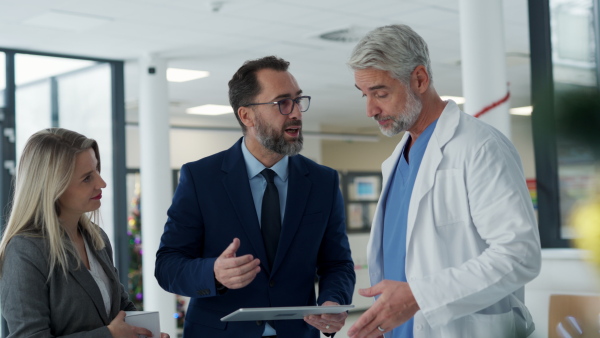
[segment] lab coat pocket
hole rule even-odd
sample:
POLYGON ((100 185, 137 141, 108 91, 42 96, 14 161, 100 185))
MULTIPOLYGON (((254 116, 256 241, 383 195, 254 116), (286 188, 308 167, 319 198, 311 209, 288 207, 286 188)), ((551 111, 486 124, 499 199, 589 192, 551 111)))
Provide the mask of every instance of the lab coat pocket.
POLYGON ((446 226, 462 222, 466 220, 468 216, 468 200, 462 170, 458 169, 437 170, 435 177, 435 181, 432 190, 432 204, 435 226, 446 226))
POLYGON ((510 310, 509 312, 498 314, 477 314, 479 313, 472 314, 467 317, 466 329, 465 333, 468 332, 470 337, 506 338, 516 338, 516 329, 514 317, 514 313, 510 310))

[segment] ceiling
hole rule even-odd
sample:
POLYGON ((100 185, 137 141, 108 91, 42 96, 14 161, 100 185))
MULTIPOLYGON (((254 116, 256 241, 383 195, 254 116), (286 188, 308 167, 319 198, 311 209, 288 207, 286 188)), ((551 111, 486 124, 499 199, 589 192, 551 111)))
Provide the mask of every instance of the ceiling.
MULTIPOLYGON (((331 132, 374 133, 377 126, 364 115, 364 102, 355 87, 352 73, 345 64, 356 42, 324 41, 318 35, 342 29, 350 29, 360 35, 371 29, 385 24, 404 23, 413 27, 429 43, 435 86, 440 95, 462 96, 458 0, 225 0, 221 1, 189 0, 2 0, 0 4, 0 47, 101 58, 126 60, 126 83, 127 119, 134 122, 137 118, 138 73, 137 60, 150 53, 167 59, 169 67, 210 71, 210 77, 182 83, 169 83, 171 121, 175 124, 214 126, 238 126, 232 114, 209 117, 190 116, 184 113, 186 108, 203 104, 227 104, 227 81, 245 60, 271 55, 277 55, 291 62, 290 71, 296 78, 304 92, 313 97, 310 110, 304 116, 306 126, 331 132)), ((530 104, 529 42, 527 0, 503 0, 507 59, 507 76, 510 83, 511 108, 530 104)))

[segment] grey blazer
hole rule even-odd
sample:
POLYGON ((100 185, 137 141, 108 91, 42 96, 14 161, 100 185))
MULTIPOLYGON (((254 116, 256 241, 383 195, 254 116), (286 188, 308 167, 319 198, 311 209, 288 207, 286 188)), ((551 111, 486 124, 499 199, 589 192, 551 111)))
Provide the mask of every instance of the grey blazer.
POLYGON ((96 282, 84 265, 76 269, 75 257, 71 257, 72 267, 65 278, 61 268, 56 268, 49 280, 48 248, 44 238, 19 235, 14 237, 8 244, 0 283, 0 302, 3 315, 8 323, 9 337, 91 337, 112 338, 107 326, 116 316, 120 310, 135 310, 134 304, 129 301, 127 292, 119 281, 118 274, 112 259, 112 249, 106 234, 102 231, 105 248, 99 251, 91 250, 99 261, 110 280, 112 302, 109 316, 107 316, 102 297, 96 282))

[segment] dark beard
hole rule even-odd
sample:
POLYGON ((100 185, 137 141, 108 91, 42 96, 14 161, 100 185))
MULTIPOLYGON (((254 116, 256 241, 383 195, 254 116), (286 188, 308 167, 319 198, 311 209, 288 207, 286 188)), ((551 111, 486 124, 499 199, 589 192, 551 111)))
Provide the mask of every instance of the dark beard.
POLYGON ((302 131, 300 128, 298 138, 294 141, 289 142, 285 140, 284 135, 286 129, 292 126, 302 126, 302 122, 297 120, 293 120, 286 123, 283 127, 282 131, 278 133, 275 129, 270 129, 262 119, 262 117, 258 117, 255 124, 256 130, 256 135, 259 142, 267 149, 275 153, 287 156, 293 156, 298 154, 302 150, 303 144, 303 138, 302 131))

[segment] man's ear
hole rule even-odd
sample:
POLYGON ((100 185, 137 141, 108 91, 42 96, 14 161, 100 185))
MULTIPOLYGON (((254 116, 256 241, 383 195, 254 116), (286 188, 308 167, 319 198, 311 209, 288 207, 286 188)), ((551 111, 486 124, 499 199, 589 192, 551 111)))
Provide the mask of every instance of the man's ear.
POLYGON ((239 107, 237 112, 239 117, 243 124, 247 127, 253 127, 254 125, 254 115, 255 113, 253 109, 249 107, 239 107))
POLYGON ((418 65, 413 71, 411 75, 411 84, 416 92, 422 94, 428 90, 430 82, 430 78, 426 68, 422 65, 418 65))

